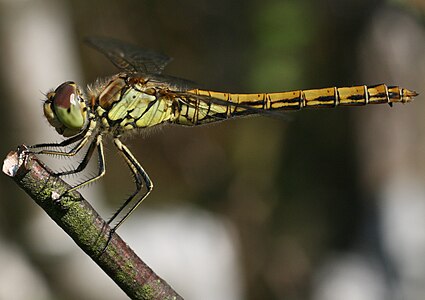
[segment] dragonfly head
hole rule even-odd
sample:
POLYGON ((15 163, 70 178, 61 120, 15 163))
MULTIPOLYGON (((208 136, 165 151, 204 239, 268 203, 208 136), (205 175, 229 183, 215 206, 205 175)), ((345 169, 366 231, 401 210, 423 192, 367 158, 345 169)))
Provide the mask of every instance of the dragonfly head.
POLYGON ((68 81, 57 87, 55 91, 49 92, 43 106, 44 110, 44 114, 48 121, 56 130, 60 134, 66 137, 72 136, 82 131, 86 124, 87 120, 87 107, 77 86, 74 82, 68 81))

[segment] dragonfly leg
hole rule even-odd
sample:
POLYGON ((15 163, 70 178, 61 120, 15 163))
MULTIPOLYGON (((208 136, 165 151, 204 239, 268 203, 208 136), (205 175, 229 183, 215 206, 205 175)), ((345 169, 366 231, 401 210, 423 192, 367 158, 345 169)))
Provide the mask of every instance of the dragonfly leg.
POLYGON ((84 140, 83 139, 86 133, 83 132, 83 133, 76 135, 59 143, 44 143, 28 146, 28 149, 30 149, 45 148, 50 147, 55 148, 64 147, 74 143, 80 140, 84 140))
MULTIPOLYGON (((81 188, 86 185, 87 185, 96 181, 105 175, 106 171, 105 166, 105 160, 103 148, 102 136, 100 135, 96 138, 96 142, 93 141, 85 157, 80 165, 77 169, 81 168, 82 170, 86 166, 95 148, 99 149, 98 150, 98 175, 78 184, 67 191, 65 192, 68 193, 81 188)), ((68 172, 71 174, 72 172, 73 171, 68 172)), ((63 175, 65 174, 60 174, 63 175)))
POLYGON ((83 159, 80 163, 77 168, 66 171, 56 173, 57 176, 64 176, 77 173, 83 171, 88 164, 97 146, 97 142, 96 142, 93 140, 90 144, 90 145, 83 159))
POLYGON ((91 121, 90 126, 84 131, 74 136, 59 143, 45 143, 33 145, 28 147, 29 149, 44 148, 50 147, 53 148, 59 148, 68 146, 78 141, 78 143, 71 149, 69 151, 51 150, 30 151, 36 154, 58 155, 65 156, 74 156, 86 145, 90 138, 92 134, 96 124, 95 122, 91 121))
POLYGON ((136 190, 132 194, 114 214, 108 222, 109 225, 129 204, 140 191, 142 189, 143 181, 146 185, 146 192, 136 202, 123 217, 119 221, 113 228, 112 231, 115 231, 131 214, 149 194, 153 188, 153 184, 148 175, 140 164, 128 148, 116 137, 113 142, 123 156, 126 162, 133 174, 135 179, 136 185, 136 190))

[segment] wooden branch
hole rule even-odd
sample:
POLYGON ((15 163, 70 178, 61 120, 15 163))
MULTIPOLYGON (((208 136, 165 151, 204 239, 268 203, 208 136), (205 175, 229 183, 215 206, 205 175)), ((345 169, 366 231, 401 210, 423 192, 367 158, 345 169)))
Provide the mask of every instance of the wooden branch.
MULTIPOLYGON (((3 172, 10 177, 40 206, 44 209, 47 213, 76 243, 86 254, 90 256, 131 299, 183 299, 163 280, 152 271, 115 232, 111 235, 111 229, 108 225, 82 196, 77 192, 72 192, 54 200, 71 187, 58 177, 32 154, 18 152, 10 152, 4 161, 3 172), (110 241, 105 250, 109 237, 110 241)), ((25 149, 24 145, 19 149, 25 149)))

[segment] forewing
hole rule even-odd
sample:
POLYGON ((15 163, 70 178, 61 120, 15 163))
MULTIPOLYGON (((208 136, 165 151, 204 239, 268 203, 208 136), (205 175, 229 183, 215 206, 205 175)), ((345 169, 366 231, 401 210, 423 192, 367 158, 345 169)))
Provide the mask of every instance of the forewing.
POLYGON ((149 49, 146 49, 114 39, 99 37, 91 37, 86 39, 87 44, 107 56, 115 66, 122 70, 133 73, 154 74, 160 74, 171 60, 168 56, 159 53, 149 49))

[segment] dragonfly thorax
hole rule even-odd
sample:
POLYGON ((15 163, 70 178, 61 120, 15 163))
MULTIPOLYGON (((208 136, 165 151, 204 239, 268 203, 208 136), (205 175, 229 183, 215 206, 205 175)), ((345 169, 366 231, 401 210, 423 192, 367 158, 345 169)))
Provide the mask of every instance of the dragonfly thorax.
POLYGON ((57 87, 55 91, 49 92, 43 106, 44 114, 48 121, 56 130, 60 134, 66 137, 69 137, 75 135, 83 130, 87 123, 87 108, 80 91, 74 82, 68 81, 57 87))

